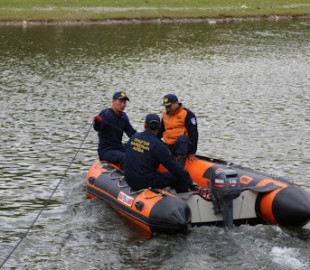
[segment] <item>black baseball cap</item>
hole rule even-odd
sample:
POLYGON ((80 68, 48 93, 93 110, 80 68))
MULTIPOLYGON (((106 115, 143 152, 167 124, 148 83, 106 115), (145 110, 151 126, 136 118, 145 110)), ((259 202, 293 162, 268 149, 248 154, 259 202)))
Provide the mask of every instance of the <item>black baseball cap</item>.
POLYGON ((113 100, 120 99, 125 99, 129 101, 129 99, 126 94, 125 92, 121 91, 117 92, 113 95, 113 100))
POLYGON ((163 103, 162 105, 164 106, 168 106, 178 101, 178 99, 176 95, 172 94, 168 94, 164 96, 163 103))
POLYGON ((145 123, 146 125, 152 128, 158 128, 160 125, 160 119, 158 115, 154 114, 149 114, 146 116, 145 123))

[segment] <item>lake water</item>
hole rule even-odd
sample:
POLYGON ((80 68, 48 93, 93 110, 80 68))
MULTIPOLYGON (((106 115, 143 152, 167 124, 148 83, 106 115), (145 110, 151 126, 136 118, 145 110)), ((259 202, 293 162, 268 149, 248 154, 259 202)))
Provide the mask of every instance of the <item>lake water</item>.
POLYGON ((181 102, 197 114, 200 139, 197 154, 228 160, 255 169, 290 179, 310 192, 310 34, 310 21, 293 21, 210 24, 206 23, 68 26, 0 26, 0 180, 1 199, 0 208, 0 231, 1 247, 0 262, 4 260, 32 223, 58 183, 63 179, 48 205, 27 236, 5 264, 4 269, 251 269, 310 269, 310 223, 301 229, 282 229, 271 225, 241 226, 229 232, 213 227, 192 228, 187 235, 154 235, 150 237, 143 235, 102 201, 87 199, 85 180, 88 169, 97 157, 97 134, 90 127, 93 118, 102 108, 109 107, 114 92, 124 90, 130 98, 126 111, 136 129, 142 132, 145 114, 152 112, 163 114, 162 97, 168 93, 175 93, 181 102), (62 178, 85 136, 86 140, 66 176, 62 178))

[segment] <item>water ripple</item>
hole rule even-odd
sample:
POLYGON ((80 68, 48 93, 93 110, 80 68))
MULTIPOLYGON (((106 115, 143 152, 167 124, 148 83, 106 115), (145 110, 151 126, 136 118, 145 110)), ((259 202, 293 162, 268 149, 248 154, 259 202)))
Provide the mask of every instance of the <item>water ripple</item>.
MULTIPOLYGON (((0 53, 0 155, 1 189, 0 218, 2 259, 33 220, 63 175, 90 126, 92 119, 102 108, 110 106, 114 91, 125 90, 131 98, 126 110, 135 128, 142 132, 145 115, 150 112, 163 114, 162 97, 168 93, 175 93, 184 105, 196 112, 200 134, 198 153, 228 160, 291 179, 310 190, 309 181, 310 147, 309 134, 310 96, 309 87, 310 25, 308 21, 275 22, 262 22, 238 24, 138 25, 66 27, 0 27, 0 41, 3 48, 0 53)), ((217 228, 193 228, 192 233, 185 236, 156 236, 150 239, 144 237, 122 219, 109 207, 101 202, 86 199, 85 180, 87 170, 96 158, 97 135, 92 129, 78 156, 54 197, 26 240, 7 266, 34 269, 71 269, 128 268, 132 269, 151 268, 156 264, 162 269, 185 268, 202 268, 219 269, 234 265, 236 269, 262 268, 266 265, 273 265, 275 270, 293 267, 281 254, 288 252, 299 270, 309 264, 309 225, 293 236, 271 226, 241 227, 228 236, 217 228)))

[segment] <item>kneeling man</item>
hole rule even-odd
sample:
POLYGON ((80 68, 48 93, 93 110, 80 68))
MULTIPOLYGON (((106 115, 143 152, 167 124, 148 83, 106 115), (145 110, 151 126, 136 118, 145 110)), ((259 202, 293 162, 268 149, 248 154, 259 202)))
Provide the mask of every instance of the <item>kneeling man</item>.
POLYGON ((132 136, 129 140, 124 162, 124 168, 125 178, 129 186, 137 190, 151 187, 152 188, 164 188, 170 186, 174 186, 177 192, 186 192, 190 189, 197 190, 197 185, 193 182, 188 173, 177 161, 175 157, 170 152, 167 146, 156 136, 160 128, 160 118, 155 114, 147 114, 145 122, 145 130, 132 136), (169 171, 161 173, 157 171, 160 163, 169 171))

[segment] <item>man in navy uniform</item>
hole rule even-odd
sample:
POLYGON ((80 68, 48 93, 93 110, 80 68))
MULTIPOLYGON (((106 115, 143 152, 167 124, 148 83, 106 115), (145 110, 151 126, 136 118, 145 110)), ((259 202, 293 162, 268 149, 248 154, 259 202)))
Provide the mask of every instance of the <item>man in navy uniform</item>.
POLYGON ((98 132, 99 142, 98 147, 98 151, 99 159, 116 164, 122 165, 125 155, 126 147, 122 143, 122 139, 124 131, 129 138, 137 132, 130 123, 127 115, 124 111, 125 108, 129 99, 126 94, 127 93, 120 91, 122 92, 117 92, 113 95, 112 106, 113 107, 102 110, 99 115, 94 117, 94 123, 93 128, 98 132))
POLYGON ((186 192, 190 189, 197 190, 197 185, 192 180, 189 175, 177 161, 175 157, 172 156, 167 146, 156 136, 160 128, 160 118, 155 114, 147 114, 145 122, 145 130, 132 136, 128 143, 124 164, 124 170, 125 178, 129 186, 130 186, 134 189, 138 190, 150 187, 153 188, 164 188, 170 186, 174 186, 177 192, 186 192), (169 171, 167 172, 163 172, 161 173, 157 171, 160 163, 169 171))

